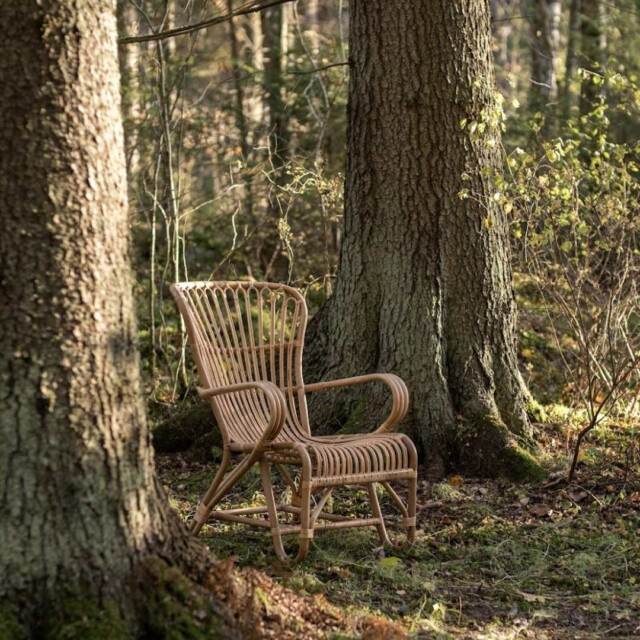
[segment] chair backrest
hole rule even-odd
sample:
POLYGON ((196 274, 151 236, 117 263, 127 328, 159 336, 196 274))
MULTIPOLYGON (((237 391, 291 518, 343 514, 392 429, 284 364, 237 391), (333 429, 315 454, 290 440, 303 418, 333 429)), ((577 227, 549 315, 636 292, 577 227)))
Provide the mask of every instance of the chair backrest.
MULTIPOLYGON (((302 351, 307 319, 307 308, 303 296, 294 288, 279 284, 248 282, 187 282, 173 284, 170 288, 184 319, 201 383, 206 388, 214 388, 254 381, 269 381, 278 386, 287 398, 287 420, 277 440, 290 440, 309 433, 308 417, 302 377, 302 351)), ((267 405, 260 392, 252 390, 219 395, 211 399, 213 409, 226 442, 254 442, 262 435, 267 419, 267 405)))

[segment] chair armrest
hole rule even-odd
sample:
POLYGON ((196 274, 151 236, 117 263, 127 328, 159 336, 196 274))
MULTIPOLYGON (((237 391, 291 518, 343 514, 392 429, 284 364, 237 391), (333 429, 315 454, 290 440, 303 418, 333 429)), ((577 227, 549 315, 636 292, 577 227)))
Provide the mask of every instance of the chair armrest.
POLYGON ((405 383, 401 378, 394 374, 388 373, 373 373, 364 375, 337 380, 327 381, 309 384, 302 387, 305 392, 312 392, 325 390, 330 388, 354 385, 377 381, 384 382, 391 390, 393 404, 391 412, 383 424, 372 433, 383 433, 392 430, 405 416, 409 407, 409 393, 405 383))
POLYGON ((262 436, 256 443, 256 450, 270 445, 274 438, 278 435, 284 424, 286 416, 286 400, 280 389, 273 383, 266 381, 251 382, 236 384, 223 387, 206 389, 198 388, 198 394, 203 399, 209 399, 220 395, 251 390, 257 390, 262 392, 266 398, 269 410, 269 420, 266 428, 262 436))

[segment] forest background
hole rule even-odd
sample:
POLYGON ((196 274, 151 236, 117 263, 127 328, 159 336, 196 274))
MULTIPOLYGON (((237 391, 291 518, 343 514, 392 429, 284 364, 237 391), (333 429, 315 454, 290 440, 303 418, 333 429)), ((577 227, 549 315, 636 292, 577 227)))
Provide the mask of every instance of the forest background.
MULTIPOLYGON (((451 612, 459 602, 458 626, 507 629, 515 633, 530 625, 533 633, 561 637, 564 629, 591 629, 601 634, 637 632, 638 601, 633 574, 638 561, 629 514, 637 514, 640 498, 637 489, 640 343, 638 226, 640 5, 636 0, 492 0, 493 57, 500 109, 460 120, 459 126, 480 139, 489 128, 500 129, 505 171, 489 175, 494 184, 487 210, 496 203, 508 214, 518 316, 519 368, 536 402, 529 408, 535 423, 539 457, 552 478, 543 490, 482 482, 459 475, 422 487, 421 502, 424 536, 417 548, 384 558, 349 559, 363 547, 359 537, 341 539, 338 551, 324 547, 310 566, 289 573, 271 565, 266 548, 252 537, 230 540, 212 531, 206 541, 219 555, 238 554, 241 564, 257 565, 302 594, 324 592, 338 604, 401 618, 409 629, 451 630, 451 612), (572 484, 553 484, 568 477, 572 484)), ((211 462, 219 456, 218 442, 211 434, 209 409, 194 399, 195 380, 181 322, 167 289, 170 282, 205 279, 250 279, 289 282, 304 292, 313 315, 333 291, 342 236, 349 65, 348 34, 349 6, 346 0, 275 3, 259 12, 249 12, 253 3, 172 1, 119 3, 120 52, 130 201, 144 374, 156 449, 173 455, 158 460, 173 505, 186 515, 192 509, 211 462), (211 19, 219 24, 170 39, 153 39, 154 33, 211 19), (222 17, 240 11, 232 21, 222 17)), ((459 199, 487 198, 463 187, 459 199)))
MULTIPOLYGON (((348 72, 348 2, 285 2, 170 39, 125 43, 133 35, 143 39, 153 33, 252 8, 232 2, 121 2, 119 7, 120 51, 135 262, 137 273, 141 344, 152 417, 161 423, 176 404, 190 397, 194 380, 181 325, 167 286, 174 281, 206 279, 253 279, 288 282, 304 291, 312 314, 332 292, 341 242, 348 72)), ((496 176, 493 197, 509 215, 519 317, 519 365, 536 400, 561 412, 576 409, 586 414, 586 427, 593 427, 610 410, 631 418, 640 411, 637 359, 639 345, 638 310, 638 120, 639 8, 637 2, 494 0, 491 5, 499 112, 461 120, 460 126, 478 134, 496 124, 501 128, 506 172, 496 176)), ((459 198, 476 198, 478 194, 462 189, 459 198)))

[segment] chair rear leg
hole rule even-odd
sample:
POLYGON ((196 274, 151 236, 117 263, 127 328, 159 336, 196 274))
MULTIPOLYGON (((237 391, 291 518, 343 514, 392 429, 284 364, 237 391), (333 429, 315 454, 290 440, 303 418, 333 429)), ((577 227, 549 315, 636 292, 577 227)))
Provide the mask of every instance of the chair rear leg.
POLYGON ((369 483, 367 486, 372 512, 375 518, 379 520, 376 526, 381 544, 390 544, 381 510, 374 483, 369 483))

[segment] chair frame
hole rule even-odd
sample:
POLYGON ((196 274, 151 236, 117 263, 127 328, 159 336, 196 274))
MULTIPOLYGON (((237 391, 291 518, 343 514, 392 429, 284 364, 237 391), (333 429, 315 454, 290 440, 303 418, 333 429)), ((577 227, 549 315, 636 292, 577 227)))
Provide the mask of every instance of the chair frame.
MULTIPOLYGON (((388 373, 377 373, 304 385, 302 374, 302 351, 307 318, 306 301, 296 289, 281 284, 249 282, 208 282, 174 283, 170 288, 183 317, 201 382, 207 386, 198 390, 201 398, 209 402, 223 437, 223 453, 220 465, 207 491, 200 501, 190 525, 190 531, 196 536, 209 518, 270 529, 277 556, 284 561, 289 559, 282 542, 282 536, 298 534, 300 541, 294 563, 305 559, 315 530, 375 526, 381 543, 390 543, 375 488, 378 482, 390 496, 402 515, 408 541, 413 541, 416 527, 417 453, 413 442, 404 434, 387 435, 406 415, 409 405, 409 395, 405 384, 398 376, 388 373), (273 340, 275 321, 272 313, 269 344, 256 346, 252 328, 250 339, 238 338, 235 327, 214 330, 227 338, 227 348, 206 343, 206 327, 196 308, 206 296, 222 292, 232 297, 238 307, 240 289, 248 302, 250 292, 256 291, 261 305, 263 293, 288 296, 295 300, 294 329, 298 333, 285 343, 282 328, 279 343, 273 340), (343 386, 349 386, 371 382, 384 382, 392 395, 392 409, 384 424, 370 434, 312 437, 309 425, 305 394, 343 386), (289 359, 290 366, 286 377, 280 368, 280 386, 269 380, 245 380, 234 384, 218 385, 213 379, 207 353, 243 353, 247 361, 259 351, 264 363, 264 352, 272 353, 279 348, 282 359, 284 346, 295 352, 289 359), (366 485, 373 518, 353 518, 326 512, 324 508, 334 489, 346 485, 366 485), (266 506, 222 510, 215 508, 232 488, 255 465, 259 465, 266 506), (263 423, 262 433, 253 439, 239 437, 229 428, 228 411, 237 412, 249 423, 256 420, 256 414, 244 415, 239 399, 251 397, 263 423), (271 464, 277 468, 291 490, 290 504, 278 503, 275 498, 271 478, 271 464), (323 474, 315 474, 311 453, 317 456, 317 451, 329 451, 332 457, 323 474), (407 504, 390 485, 391 481, 406 481, 408 492, 407 504), (294 398, 299 412, 297 434, 290 424, 294 398), (291 514, 300 521, 296 524, 280 524, 278 514, 291 514), (397 460, 402 456, 403 464, 396 462, 396 468, 384 472, 385 457, 397 460), (300 477, 297 483, 286 468, 289 463, 300 467, 300 477), (313 493, 322 490, 313 509, 311 504, 313 493), (366 472, 350 473, 353 465, 360 465, 366 472), (233 466, 233 454, 244 454, 241 460, 233 466), (190 296, 202 296, 196 304, 190 296), (367 463, 364 451, 374 461, 367 463)), ((206 318, 216 324, 210 304, 206 318)), ((239 377, 249 378, 247 374, 239 371, 239 377)), ((262 307, 259 316, 262 323, 262 307)))

